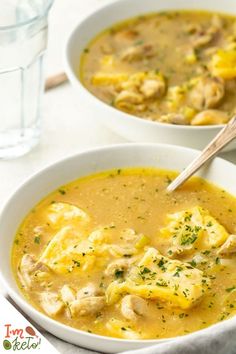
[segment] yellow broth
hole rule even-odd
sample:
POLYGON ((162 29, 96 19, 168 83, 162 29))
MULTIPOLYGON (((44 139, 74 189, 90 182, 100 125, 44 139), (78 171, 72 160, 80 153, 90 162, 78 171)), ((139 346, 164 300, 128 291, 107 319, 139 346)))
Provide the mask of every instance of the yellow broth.
MULTIPOLYGON (((168 259, 172 239, 164 237, 160 232, 167 224, 167 215, 198 206, 206 210, 231 234, 236 233, 236 199, 225 191, 199 178, 193 178, 177 191, 168 195, 165 188, 176 175, 173 171, 143 168, 132 168, 130 169, 114 170, 79 179, 54 191, 31 210, 19 228, 12 249, 12 268, 19 287, 26 298, 34 307, 58 321, 81 330, 102 335, 128 339, 152 339, 178 336, 204 328, 234 315, 236 306, 236 258, 234 253, 222 256, 218 254, 220 246, 208 248, 195 247, 189 252, 177 255, 173 257, 195 269, 203 271, 204 276, 210 279, 211 284, 197 301, 188 308, 184 308, 164 299, 144 297, 146 309, 142 314, 134 313, 135 319, 125 317, 121 310, 121 301, 127 295, 127 291, 112 304, 105 303, 90 313, 80 312, 71 316, 70 303, 66 301, 56 313, 50 316, 44 309, 41 294, 54 293, 61 304, 60 291, 65 284, 77 292, 92 284, 99 289, 100 295, 106 293, 108 286, 114 281, 120 284, 127 278, 124 270, 117 268, 113 274, 106 275, 106 270, 110 263, 121 259, 132 260, 132 256, 139 261, 147 249, 154 248, 168 259), (42 254, 55 236, 65 225, 73 226, 78 234, 78 242, 89 239, 92 232, 103 229, 108 240, 102 239, 101 245, 96 237, 94 243, 93 263, 83 264, 83 254, 79 261, 73 260, 73 266, 63 273, 49 268, 30 271, 23 275, 22 257, 29 253, 36 261, 41 260, 42 254), (90 218, 84 225, 73 219, 63 220, 57 225, 49 220, 49 208, 58 203, 68 203, 83 210, 90 218), (111 249, 124 245, 123 233, 125 229, 134 230, 136 235, 143 235, 135 245, 134 256, 130 248, 130 238, 124 249, 123 254, 110 253, 111 249), (96 247, 103 247, 107 242, 108 246, 100 258, 96 254, 96 247), (27 276, 31 277, 29 283, 27 276)), ((179 274, 175 274, 173 279, 179 280, 179 274)), ((56 250, 57 256, 63 251, 56 250)), ((143 273, 151 272, 145 268, 143 273)), ((62 247, 60 242, 55 247, 62 247)), ((70 243, 68 236, 66 242, 70 243)))
POLYGON ((235 112, 236 72, 235 68, 236 58, 236 24, 235 17, 211 12, 197 11, 168 11, 133 18, 127 21, 117 24, 100 34, 87 45, 82 56, 78 73, 84 86, 99 99, 118 109, 145 119, 165 123, 185 125, 197 125, 220 124, 226 123, 235 112))

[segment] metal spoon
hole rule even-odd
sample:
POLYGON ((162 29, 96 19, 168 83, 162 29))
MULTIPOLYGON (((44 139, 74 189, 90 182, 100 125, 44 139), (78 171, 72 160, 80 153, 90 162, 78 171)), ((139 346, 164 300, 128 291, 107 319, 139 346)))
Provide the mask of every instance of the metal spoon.
POLYGON ((172 192, 184 183, 197 171, 208 161, 213 157, 229 143, 236 137, 236 116, 234 116, 220 132, 216 136, 205 148, 200 154, 200 155, 195 158, 180 175, 171 182, 167 188, 167 192, 172 192))

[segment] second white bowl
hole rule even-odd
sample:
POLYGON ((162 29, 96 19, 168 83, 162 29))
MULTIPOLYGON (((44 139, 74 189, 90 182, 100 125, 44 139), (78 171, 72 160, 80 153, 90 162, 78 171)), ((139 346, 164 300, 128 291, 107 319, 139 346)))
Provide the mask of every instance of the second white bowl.
MULTIPOLYGON (((236 2, 233 0, 200 0, 196 1, 182 0, 167 0, 163 1, 147 0, 116 0, 96 11, 80 22, 69 36, 66 47, 65 60, 65 68, 68 76, 74 88, 79 101, 88 106, 95 120, 105 125, 112 130, 131 141, 140 142, 154 142, 179 145, 201 149, 218 133, 222 126, 180 126, 149 121, 139 118, 118 110, 104 103, 89 92, 82 84, 78 76, 78 71, 81 55, 88 42, 103 30, 111 26, 120 21, 142 14, 161 11, 179 9, 202 9, 212 11, 225 12, 236 15, 236 2)), ((236 148, 236 142, 232 142, 225 150, 230 150, 236 148)))

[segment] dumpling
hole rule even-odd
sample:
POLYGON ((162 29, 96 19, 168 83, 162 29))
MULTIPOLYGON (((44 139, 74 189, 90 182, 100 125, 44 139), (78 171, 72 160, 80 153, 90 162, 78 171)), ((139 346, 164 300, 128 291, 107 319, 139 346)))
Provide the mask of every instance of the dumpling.
POLYGON ((163 256, 154 248, 148 248, 140 262, 132 267, 124 282, 113 281, 106 290, 107 301, 109 305, 119 300, 122 294, 128 293, 149 299, 156 299, 167 302, 172 306, 186 309, 192 307, 203 295, 209 286, 210 284, 210 280, 204 276, 203 272, 195 268, 191 267, 188 263, 184 263, 177 260, 171 260, 168 258, 163 256))
POLYGON ((218 247, 222 245, 228 237, 228 233, 225 229, 215 218, 210 215, 208 211, 198 206, 197 206, 190 209, 167 215, 168 223, 166 227, 161 229, 161 235, 169 240, 172 245, 168 252, 168 256, 175 256, 182 253, 189 253, 197 249, 210 249, 214 247, 218 247))

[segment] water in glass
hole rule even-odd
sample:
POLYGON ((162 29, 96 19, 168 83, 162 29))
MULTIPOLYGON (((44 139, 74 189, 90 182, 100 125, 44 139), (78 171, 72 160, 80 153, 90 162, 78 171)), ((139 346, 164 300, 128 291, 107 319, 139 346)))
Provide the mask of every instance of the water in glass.
POLYGON ((41 102, 43 90, 43 59, 46 47, 47 39, 47 19, 48 11, 51 5, 51 0, 1 0, 0 25, 0 158, 10 158, 19 156, 24 154, 37 144, 40 136, 41 106, 41 102))

